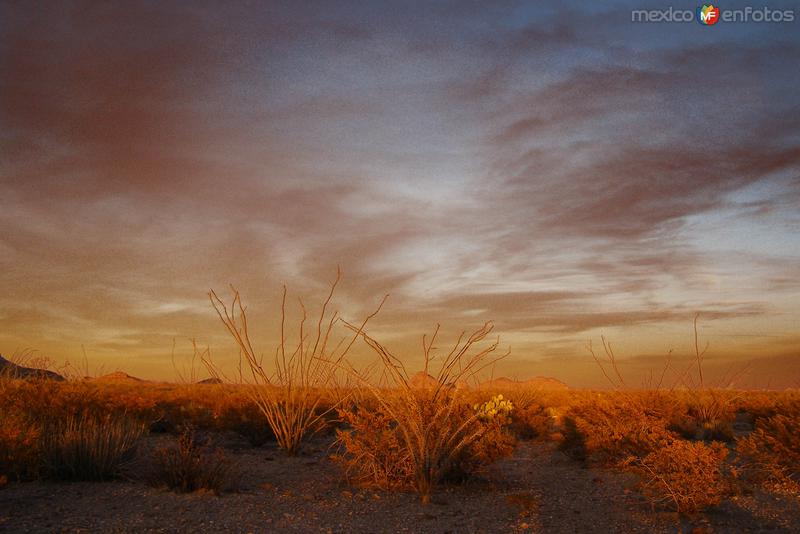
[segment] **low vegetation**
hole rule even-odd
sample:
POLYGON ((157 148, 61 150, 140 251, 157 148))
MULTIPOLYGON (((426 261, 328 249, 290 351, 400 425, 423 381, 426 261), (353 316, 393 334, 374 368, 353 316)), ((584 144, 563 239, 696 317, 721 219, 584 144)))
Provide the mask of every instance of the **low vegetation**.
MULTIPOLYGON (((743 392, 707 385, 702 378, 702 354, 697 345, 696 369, 677 374, 679 380, 667 389, 662 380, 645 388, 627 388, 610 343, 602 338, 603 354, 593 356, 612 386, 610 391, 546 391, 518 388, 504 390, 467 387, 482 371, 505 355, 497 355, 499 340, 490 338, 492 323, 460 336, 446 353, 436 353, 437 328, 430 338, 423 336, 423 371, 411 376, 403 362, 364 330, 379 308, 356 326, 327 313, 336 281, 313 328, 307 329, 304 307, 295 348, 288 352, 283 329, 272 373, 267 372, 251 345, 244 306, 235 291, 231 308, 214 299, 219 315, 243 355, 244 363, 239 380, 202 384, 106 383, 82 379, 55 381, 43 372, 24 377, 0 374, 0 485, 33 479, 106 480, 126 475, 125 466, 134 459, 146 467, 139 470, 150 484, 180 492, 207 491, 218 493, 229 487, 237 471, 234 459, 212 443, 241 438, 255 448, 269 442, 293 455, 314 433, 329 433, 336 448, 332 457, 353 486, 416 492, 423 504, 429 502, 439 486, 467 481, 491 464, 511 455, 521 439, 551 442, 579 463, 636 474, 637 487, 653 506, 691 515, 715 506, 734 494, 758 489, 800 495, 800 395, 796 392, 743 392), (378 357, 371 373, 355 368, 345 357, 355 342, 364 342, 378 357), (342 342, 330 350, 327 342, 336 323, 348 328, 342 342), (148 432, 155 435, 143 446, 148 432)), ((215 370, 206 352, 204 359, 215 370)))
MULTIPOLYGON (((212 290, 209 295, 214 309, 234 341, 244 362, 235 381, 241 385, 266 419, 280 447, 289 455, 295 455, 305 439, 324 427, 325 419, 333 410, 334 406, 322 406, 326 395, 337 390, 337 371, 361 331, 370 319, 376 315, 383 303, 363 321, 349 341, 329 347, 331 335, 340 318, 338 312, 329 313, 329 307, 340 278, 340 271, 321 307, 315 328, 307 326, 308 315, 303 302, 298 300, 302 315, 299 321, 296 346, 290 347, 286 335, 286 289, 284 285, 280 311, 280 341, 276 350, 272 367, 268 369, 254 348, 251 340, 247 314, 239 293, 232 287, 232 300, 229 306, 212 290)), ((204 359, 206 366, 215 377, 224 376, 209 357, 204 359)))
POLYGON ((730 452, 723 443, 715 442, 711 444, 675 439, 641 457, 631 456, 624 460, 621 465, 628 467, 642 478, 640 487, 648 499, 654 504, 672 504, 677 512, 688 513, 695 513, 711 506, 719 504, 731 487, 731 481, 724 472, 724 462, 730 452))
POLYGON ((736 443, 736 449, 741 455, 741 461, 747 473, 758 482, 767 484, 774 489, 800 495, 800 402, 784 406, 786 411, 757 421, 755 430, 750 434, 739 438, 736 443))
POLYGON ((449 478, 463 478, 480 466, 509 453, 514 449, 502 428, 508 424, 511 404, 501 398, 488 405, 471 407, 462 384, 499 358, 494 356, 499 340, 481 348, 475 349, 491 333, 493 324, 487 323, 467 337, 462 333, 450 353, 442 357, 434 375, 429 375, 438 327, 429 340, 423 337, 424 370, 418 383, 410 376, 402 361, 360 328, 349 325, 378 355, 381 369, 388 383, 386 387, 376 386, 368 376, 349 367, 349 371, 376 404, 376 415, 366 415, 356 406, 342 414, 343 419, 357 423, 349 430, 338 433, 345 450, 349 470, 357 470, 359 480, 372 478, 377 484, 411 486, 419 495, 422 503, 427 503, 438 484, 449 478), (393 451, 390 456, 369 455, 369 446, 387 443, 393 451), (378 431, 366 424, 370 417, 382 420, 388 424, 378 431), (384 464, 388 460, 401 460, 402 468, 396 469, 384 464), (405 480, 380 480, 382 476, 404 475, 405 480))
POLYGON ((125 466, 133 460, 139 441, 145 430, 144 424, 124 415, 101 415, 85 412, 62 419, 52 420, 43 425, 40 442, 45 474, 49 477, 62 480, 106 480, 120 476, 125 466))
MULTIPOLYGON (((319 410, 333 410, 337 416, 322 421, 340 447, 333 455, 352 485, 417 492, 426 503, 440 485, 462 482, 493 462, 510 455, 518 440, 538 439, 552 442, 578 461, 636 473, 641 491, 655 506, 690 513, 714 506, 734 492, 757 486, 770 491, 798 494, 800 455, 800 397, 794 392, 755 392, 751 394, 717 391, 718 397, 730 397, 740 420, 748 422, 733 441, 720 441, 684 429, 693 426, 691 404, 697 393, 684 391, 537 392, 535 401, 524 391, 487 392, 470 388, 457 388, 442 375, 427 387, 397 386, 371 389, 365 385, 348 389, 343 403, 334 396, 324 398, 319 410)), ((231 456, 210 445, 209 436, 239 436, 254 446, 277 442, 264 416, 241 385, 174 385, 141 383, 132 391, 130 385, 9 379, 0 379, 0 479, 10 482, 39 478, 101 480, 119 477, 135 454, 148 467, 148 482, 180 491, 223 491, 235 471, 231 456), (139 447, 148 430, 159 436, 157 447, 139 447)))
POLYGON ((161 445, 152 452, 152 466, 146 476, 148 483, 158 487, 165 487, 176 492, 187 493, 198 491, 209 491, 217 494, 229 487, 236 475, 236 467, 221 448, 212 446, 208 437, 200 437, 192 426, 186 426, 170 445, 161 445))

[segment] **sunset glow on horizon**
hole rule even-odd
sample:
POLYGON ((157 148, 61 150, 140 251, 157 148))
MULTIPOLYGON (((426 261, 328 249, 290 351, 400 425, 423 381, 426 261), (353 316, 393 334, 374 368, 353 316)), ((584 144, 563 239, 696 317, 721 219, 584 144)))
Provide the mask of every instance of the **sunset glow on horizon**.
MULTIPOLYGON (((207 299, 211 288, 227 299, 229 284, 241 291, 259 353, 271 356, 278 338, 281 287, 288 285, 290 318, 298 318, 298 296, 315 316, 341 266, 334 306, 348 321, 365 317, 388 292, 390 297, 366 330, 415 370, 421 361, 421 336, 442 323, 441 350, 489 319, 511 355, 498 364, 493 374, 521 379, 550 375, 576 388, 607 386, 585 346, 609 338, 633 385, 660 371, 670 350, 678 370, 692 359, 695 314, 710 376, 720 384, 734 373, 741 387, 800 387, 800 36, 794 24, 632 24, 630 10, 652 7, 630 2, 550 8, 531 2, 465 3, 352 2, 280 6, 276 3, 132 2, 115 6, 77 2, 36 10, 19 3, 0 4, 0 355, 33 348, 57 363, 87 358, 93 370, 122 370, 145 379, 175 380, 172 346, 184 366, 194 339, 226 365, 236 360, 236 349, 207 299)), ((356 359, 372 358, 367 348, 358 347, 356 359)))

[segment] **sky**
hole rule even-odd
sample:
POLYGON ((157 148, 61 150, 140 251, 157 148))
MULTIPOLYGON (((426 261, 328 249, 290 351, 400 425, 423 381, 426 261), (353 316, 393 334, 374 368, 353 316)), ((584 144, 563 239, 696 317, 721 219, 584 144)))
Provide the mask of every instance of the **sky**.
MULTIPOLYGON (((289 322, 295 324, 299 296, 314 315, 341 265, 342 277, 333 305, 349 321, 365 317, 387 293, 388 301, 366 330, 415 370, 421 363, 421 335, 442 324, 442 347, 490 319, 508 356, 494 372, 522 380, 539 374, 559 378, 574 388, 608 385, 584 346, 609 338, 630 384, 639 384, 671 354, 677 368, 691 360, 695 314, 709 376, 721 385, 734 373, 741 387, 800 387, 800 11, 790 4, 769 2, 770 9, 794 9, 794 23, 635 23, 631 9, 692 9, 698 4, 642 2, 159 2, 0 2, 0 354, 32 349, 56 362, 86 358, 95 373, 122 370, 147 379, 175 379, 172 352, 185 364, 194 338, 224 365, 236 359, 236 350, 207 299, 210 288, 226 296, 231 283, 243 294, 257 350, 271 355, 277 338, 282 283, 289 287, 289 322)), ((352 357, 366 363, 369 354, 359 346, 352 357)), ((722 10, 749 5, 727 1, 722 10)))

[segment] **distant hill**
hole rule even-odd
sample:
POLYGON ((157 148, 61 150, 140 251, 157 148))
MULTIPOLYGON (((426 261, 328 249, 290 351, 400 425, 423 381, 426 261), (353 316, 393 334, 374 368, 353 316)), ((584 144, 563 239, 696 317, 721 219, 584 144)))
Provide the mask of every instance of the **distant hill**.
MULTIPOLYGON (((438 383, 435 377, 422 371, 420 371, 411 377, 408 384, 414 389, 423 389, 430 388, 432 389, 436 387, 438 383)), ((457 381, 459 382, 447 384, 449 388, 461 389, 469 387, 467 383, 463 381, 457 381)))
POLYGON ((144 380, 127 374, 127 373, 121 371, 117 371, 109 374, 91 379, 91 381, 95 382, 116 383, 141 383, 145 382, 144 380))
POLYGON ((409 385, 413 388, 417 389, 434 388, 437 384, 437 380, 432 376, 421 371, 411 377, 409 381, 409 385))
POLYGON ((566 384, 554 378, 548 377, 543 377, 539 376, 528 380, 522 381, 515 380, 505 377, 495 379, 484 382, 479 385, 479 389, 528 389, 551 390, 565 390, 569 389, 566 384))
POLYGON ((210 385, 222 384, 223 383, 221 379, 217 377, 211 377, 198 381, 197 384, 210 385))
MULTIPOLYGON (((484 382, 478 385, 478 389, 508 390, 521 389, 548 390, 565 390, 569 389, 566 384, 554 378, 540 376, 527 380, 521 381, 503 377, 484 382)), ((421 371, 411 377, 409 384, 412 388, 418 389, 433 388, 437 385, 437 379, 434 377, 421 371)), ((460 382, 449 386, 460 389, 469 387, 466 382, 460 382)))
POLYGON ((31 379, 36 378, 49 379, 59 381, 63 381, 66 379, 57 373, 44 369, 25 367, 17 364, 6 359, 0 354, 0 375, 9 376, 13 378, 31 379))

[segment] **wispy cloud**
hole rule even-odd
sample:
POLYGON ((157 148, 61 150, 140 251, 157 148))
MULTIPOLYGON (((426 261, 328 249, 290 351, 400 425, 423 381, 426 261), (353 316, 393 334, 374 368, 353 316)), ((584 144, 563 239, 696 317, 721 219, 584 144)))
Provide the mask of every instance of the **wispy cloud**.
MULTIPOLYGON (((436 3, 385 10, 366 4, 294 6, 195 3, 62 4, 42 12, 9 2, 0 7, 0 117, 0 186, 1 350, 34 345, 58 355, 75 355, 83 342, 101 358, 150 376, 169 371, 171 338, 198 337, 224 348, 226 340, 209 307, 203 312, 205 291, 232 283, 241 289, 264 326, 264 344, 269 344, 278 289, 284 280, 307 300, 324 291, 339 264, 346 273, 337 304, 353 317, 371 308, 386 291, 393 295, 374 328, 410 354, 419 345, 417 336, 439 321, 456 329, 491 318, 517 349, 508 371, 534 370, 537 362, 581 359, 584 340, 601 332, 628 333, 648 353, 670 346, 676 325, 687 324, 696 311, 721 328, 766 336, 759 356, 786 352, 770 340, 784 340, 797 321, 800 175, 800 110, 794 97, 800 74, 788 68, 800 49, 793 25, 717 27, 630 24, 629 4, 550 9, 519 2, 479 5, 436 3)), ((733 342, 719 341, 718 351, 736 354, 733 342)))

